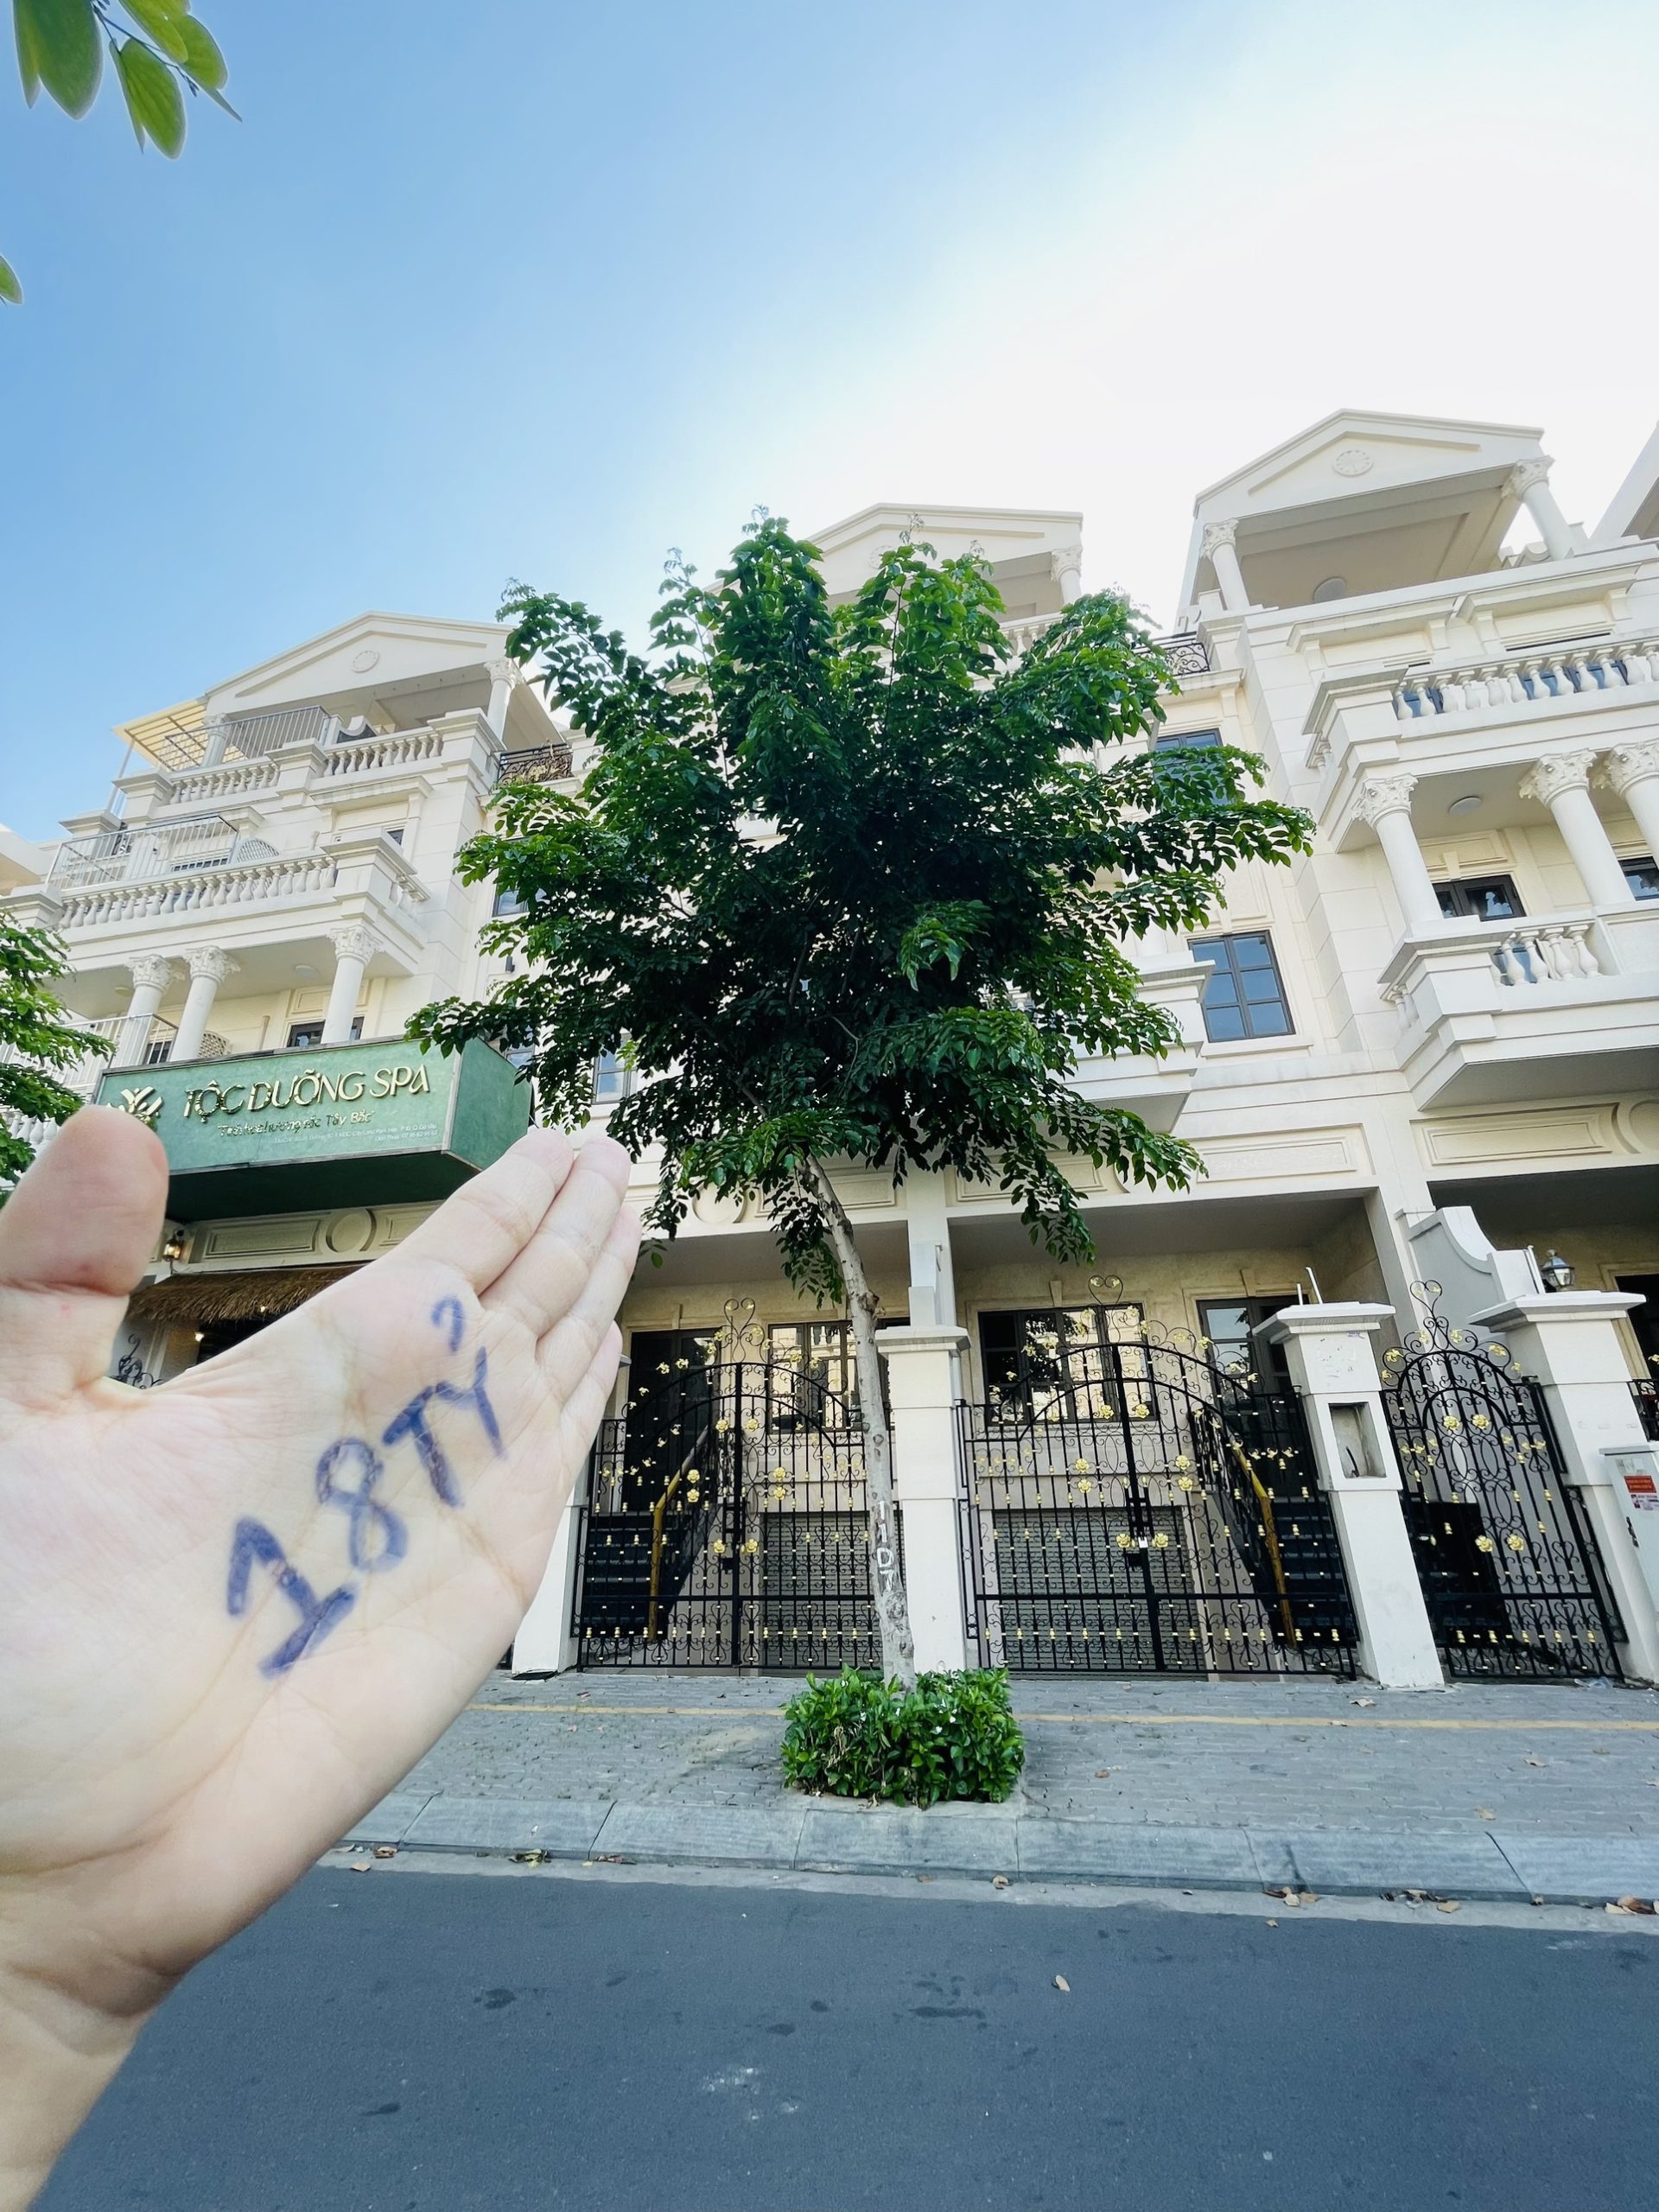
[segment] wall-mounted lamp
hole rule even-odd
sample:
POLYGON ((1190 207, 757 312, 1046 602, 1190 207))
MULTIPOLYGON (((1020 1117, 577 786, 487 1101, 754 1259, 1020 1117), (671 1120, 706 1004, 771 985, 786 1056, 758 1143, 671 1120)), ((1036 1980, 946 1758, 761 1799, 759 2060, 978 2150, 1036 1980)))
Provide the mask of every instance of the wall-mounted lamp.
POLYGON ((1540 1274, 1547 1289, 1552 1292, 1565 1292, 1572 1287, 1575 1281, 1575 1268, 1552 1248, 1540 1265, 1540 1274))
POLYGON ((185 1257, 188 1241, 185 1230, 175 1229, 170 1232, 162 1248, 162 1257, 170 1264, 175 1264, 185 1257))

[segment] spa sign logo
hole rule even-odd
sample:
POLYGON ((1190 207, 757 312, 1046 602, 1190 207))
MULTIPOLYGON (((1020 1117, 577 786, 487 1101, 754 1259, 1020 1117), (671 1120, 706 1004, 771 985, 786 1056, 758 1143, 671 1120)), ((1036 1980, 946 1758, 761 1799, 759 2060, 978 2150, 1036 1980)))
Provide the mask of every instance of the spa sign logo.
POLYGON ((181 1118, 209 1122, 218 1117, 312 1110, 324 1104, 359 1109, 355 1119, 365 1118, 368 1102, 416 1096, 430 1092, 429 1068, 423 1063, 387 1065, 372 1070, 349 1069, 335 1072, 313 1066, 296 1075, 265 1080, 211 1082, 188 1090, 182 1102, 181 1118))

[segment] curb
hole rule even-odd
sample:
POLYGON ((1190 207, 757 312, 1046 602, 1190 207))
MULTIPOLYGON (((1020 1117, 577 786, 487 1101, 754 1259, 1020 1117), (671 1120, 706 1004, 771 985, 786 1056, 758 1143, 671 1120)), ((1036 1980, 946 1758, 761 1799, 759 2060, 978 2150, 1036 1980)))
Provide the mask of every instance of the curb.
POLYGON ((1659 1840, 1620 1835, 1551 1836, 1483 1829, 1449 1834, 1341 1828, 1273 1833, 1240 1827, 1172 1827, 1062 1819, 995 1806, 942 1806, 925 1811, 802 1798, 758 1809, 617 1802, 535 1802, 394 1792, 347 1832, 342 1845, 480 1854, 540 1853, 551 1859, 715 1866, 847 1874, 928 1874, 1230 1891, 1289 1888, 1343 1897, 1414 1890, 1468 1901, 1598 1905, 1628 1895, 1659 1900, 1659 1840))

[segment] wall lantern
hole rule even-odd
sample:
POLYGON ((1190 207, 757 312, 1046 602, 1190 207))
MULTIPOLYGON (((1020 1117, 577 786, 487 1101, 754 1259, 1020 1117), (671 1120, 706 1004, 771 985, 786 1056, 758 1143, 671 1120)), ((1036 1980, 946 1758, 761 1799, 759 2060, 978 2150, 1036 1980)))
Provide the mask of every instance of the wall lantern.
POLYGON ((1552 1292, 1565 1292, 1572 1287, 1575 1280, 1575 1268, 1552 1248, 1540 1266, 1540 1273, 1547 1289, 1552 1292))

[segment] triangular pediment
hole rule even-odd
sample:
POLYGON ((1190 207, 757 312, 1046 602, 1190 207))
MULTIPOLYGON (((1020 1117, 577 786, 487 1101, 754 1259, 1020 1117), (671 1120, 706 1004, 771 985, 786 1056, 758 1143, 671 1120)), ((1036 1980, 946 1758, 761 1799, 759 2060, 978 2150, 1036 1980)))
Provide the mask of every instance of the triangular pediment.
POLYGON ((1198 495, 1195 511, 1205 520, 1226 519, 1308 505, 1401 486, 1414 486, 1505 469, 1539 453, 1541 432, 1535 428, 1341 410, 1233 472, 1198 495))
POLYGON ((367 613, 210 689, 204 702, 209 717, 232 716, 286 704, 375 694, 391 696, 448 677, 464 677, 505 656, 505 626, 367 613))
POLYGON ((822 553, 824 580, 832 595, 854 591, 872 574, 879 556, 906 537, 931 544, 943 558, 977 550, 995 568, 1077 543, 1084 518, 1077 511, 1015 510, 957 505, 890 504, 874 505, 807 536, 822 553))

